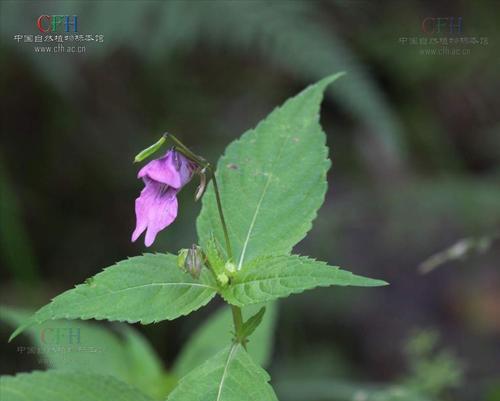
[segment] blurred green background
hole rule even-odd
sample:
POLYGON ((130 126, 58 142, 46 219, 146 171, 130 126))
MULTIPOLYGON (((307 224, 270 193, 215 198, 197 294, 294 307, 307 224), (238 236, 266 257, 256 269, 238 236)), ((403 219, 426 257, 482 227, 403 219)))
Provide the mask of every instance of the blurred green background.
MULTIPOLYGON (((295 250, 359 273, 388 280, 392 285, 379 289, 320 289, 281 301, 270 372, 283 400, 337 400, 328 383, 339 380, 355 383, 393 383, 412 373, 412 364, 404 345, 416 328, 431 328, 440 334, 440 346, 453 352, 464 371, 460 384, 440 394, 441 400, 500 400, 500 246, 494 241, 489 250, 446 263, 424 276, 417 269, 425 259, 466 237, 493 236, 500 230, 500 111, 499 3, 495 1, 409 1, 405 2, 331 1, 191 1, 4 1, 0 2, 1 54, 0 226, 1 304, 34 308, 43 305, 52 297, 119 260, 146 251, 142 243, 129 241, 135 223, 134 200, 141 188, 132 156, 168 130, 205 157, 215 161, 227 144, 263 119, 273 108, 309 84, 341 69, 348 73, 327 92, 321 116, 332 158, 327 199, 309 236, 295 250), (34 44, 14 39, 15 35, 37 35, 36 19, 41 15, 77 15, 79 34, 103 35, 103 43, 85 42, 85 53, 36 53, 34 44), (463 55, 427 55, 424 49, 441 49, 431 38, 487 38, 487 43, 456 43, 448 47, 462 49, 463 55), (424 18, 462 17, 461 31, 422 33, 424 18), (309 383, 292 387, 297 377, 309 383)), ((190 317, 141 328, 168 368, 194 327, 218 307, 214 304, 190 317)), ((193 202, 194 185, 182 191, 179 219, 156 240, 153 250, 174 252, 195 242, 195 221, 200 205, 193 202)), ((16 353, 16 345, 26 343, 26 338, 7 345, 8 328, 2 325, 2 375, 39 368, 36 359, 16 353)))

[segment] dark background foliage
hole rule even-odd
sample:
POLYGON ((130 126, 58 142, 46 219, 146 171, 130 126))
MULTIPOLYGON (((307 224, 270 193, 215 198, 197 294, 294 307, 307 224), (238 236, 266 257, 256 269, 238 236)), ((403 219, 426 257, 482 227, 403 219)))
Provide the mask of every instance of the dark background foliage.
MULTIPOLYGON (((229 142, 256 124, 275 107, 307 85, 328 74, 344 69, 348 74, 327 92, 321 116, 333 162, 326 201, 309 236, 295 250, 391 283, 382 289, 320 289, 282 301, 271 370, 272 378, 344 378, 351 381, 396 382, 409 367, 402 346, 415 328, 432 328, 441 334, 441 346, 453 351, 463 363, 465 375, 461 386, 444 397, 456 400, 497 400, 500 383, 500 282, 498 241, 486 252, 445 263, 427 275, 418 274, 418 266, 431 255, 466 237, 493 236, 500 228, 500 97, 498 30, 499 2, 445 1, 371 2, 363 1, 193 1, 55 2, 15 1, 1 3, 1 86, 0 195, 1 303, 37 307, 55 295, 121 259, 146 251, 142 243, 129 242, 134 223, 133 202, 141 187, 132 160, 135 153, 169 130, 198 152, 215 161, 229 142), (90 43, 83 54, 37 54, 31 44, 14 41, 15 34, 36 34, 35 20, 42 14, 77 14, 81 33, 104 34, 104 43, 90 43), (449 47, 471 50, 467 55, 425 55, 420 51, 441 46, 404 43, 402 38, 458 37, 488 38, 488 44, 458 44, 449 47), (462 17, 463 33, 426 35, 420 28, 425 17, 462 17)), ((195 326, 214 309, 210 306, 191 317, 142 328, 168 365, 195 326)), ((152 250, 174 252, 195 242, 195 219, 200 205, 193 202, 194 184, 183 191, 179 218, 157 241, 152 250)), ((2 374, 37 368, 35 360, 19 355, 2 340, 2 374)))

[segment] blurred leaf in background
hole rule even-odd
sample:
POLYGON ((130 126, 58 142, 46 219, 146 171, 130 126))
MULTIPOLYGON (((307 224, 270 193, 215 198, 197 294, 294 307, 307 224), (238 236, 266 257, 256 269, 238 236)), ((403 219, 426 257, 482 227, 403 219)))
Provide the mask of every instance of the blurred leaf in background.
MULTIPOLYGON (((167 375, 158 357, 145 338, 131 326, 117 325, 117 332, 107 328, 100 324, 78 320, 51 320, 42 324, 32 326, 27 332, 34 347, 29 345, 18 346, 18 352, 25 355, 34 354, 46 368, 70 371, 80 371, 113 376, 140 389, 156 399, 160 399, 164 396, 175 381, 167 375)), ((33 313, 12 308, 2 307, 0 311, 0 319, 12 328, 24 323, 33 313)))

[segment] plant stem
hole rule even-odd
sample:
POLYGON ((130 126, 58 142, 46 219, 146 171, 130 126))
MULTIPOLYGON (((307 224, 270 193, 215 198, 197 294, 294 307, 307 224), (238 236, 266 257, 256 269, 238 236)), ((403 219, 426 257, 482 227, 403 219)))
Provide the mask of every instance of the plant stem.
POLYGON ((166 132, 162 135, 166 138, 170 138, 176 145, 183 154, 190 159, 196 162, 196 163, 205 167, 208 167, 209 163, 203 158, 195 154, 188 148, 178 139, 173 135, 166 132))
POLYGON ((215 195, 216 197, 216 201, 220 219, 224 234, 226 245, 227 255, 229 260, 232 261, 233 256, 227 228, 223 212, 218 186, 214 171, 209 164, 208 167, 211 171, 214 188, 215 195))
POLYGON ((235 342, 241 343, 246 350, 246 343, 245 339, 242 335, 243 324, 243 320, 242 311, 240 307, 233 305, 231 305, 232 316, 233 318, 233 322, 235 330, 235 342))
MULTIPOLYGON (((210 163, 201 157, 195 154, 189 149, 179 140, 172 134, 165 133, 164 138, 169 137, 176 145, 183 154, 187 157, 210 171, 213 183, 217 206, 218 211, 225 239, 227 256, 229 261, 232 261, 233 256, 227 227, 223 211, 219 189, 214 169, 210 163)), ((240 307, 231 304, 232 315, 235 331, 235 341, 241 343, 246 349, 246 342, 244 336, 242 335, 243 321, 242 311, 240 307)))
POLYGON ((235 329, 236 329, 238 333, 242 327, 243 323, 243 320, 241 308, 237 307, 238 306, 231 305, 231 307, 235 329))
MULTIPOLYGON (((233 259, 231 246, 223 212, 219 191, 215 174, 210 165, 207 167, 210 169, 212 176, 217 205, 226 243, 226 247, 229 261, 233 259)), ((231 304, 231 308, 235 332, 235 341, 241 343, 245 349, 246 345, 245 339, 242 335, 243 321, 242 311, 240 307, 231 304)))
POLYGON ((179 140, 173 135, 165 132, 164 137, 169 137, 176 145, 179 149, 184 155, 210 171, 213 182, 216 199, 217 207, 222 226, 225 239, 227 255, 229 260, 232 260, 233 256, 226 223, 223 212, 222 204, 221 200, 218 186, 214 170, 212 166, 208 161, 201 157, 195 154, 189 149, 179 140))

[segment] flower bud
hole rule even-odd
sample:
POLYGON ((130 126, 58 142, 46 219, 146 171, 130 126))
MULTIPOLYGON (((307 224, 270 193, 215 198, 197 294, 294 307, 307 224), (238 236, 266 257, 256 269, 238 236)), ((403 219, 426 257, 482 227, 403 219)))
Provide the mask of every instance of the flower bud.
POLYGON ((184 268, 187 256, 189 250, 185 248, 179 250, 177 260, 177 265, 180 269, 184 270, 184 268))
POLYGON ((217 275, 217 281, 223 288, 227 285, 229 281, 229 277, 224 273, 222 273, 217 275))
POLYGON ((229 261, 228 260, 225 264, 225 268, 227 272, 231 275, 232 273, 236 272, 236 266, 233 262, 229 261))
POLYGON ((199 278, 203 264, 203 256, 201 250, 201 248, 194 244, 193 244, 191 248, 187 250, 187 255, 184 264, 184 270, 190 274, 194 278, 199 278))

